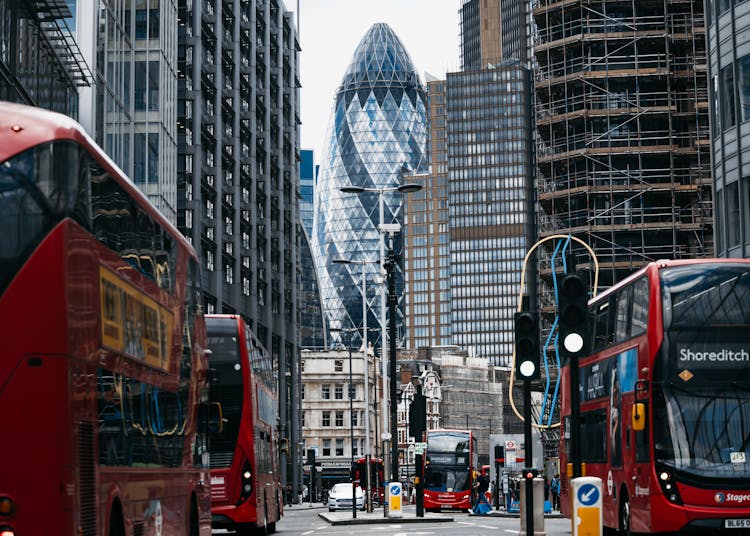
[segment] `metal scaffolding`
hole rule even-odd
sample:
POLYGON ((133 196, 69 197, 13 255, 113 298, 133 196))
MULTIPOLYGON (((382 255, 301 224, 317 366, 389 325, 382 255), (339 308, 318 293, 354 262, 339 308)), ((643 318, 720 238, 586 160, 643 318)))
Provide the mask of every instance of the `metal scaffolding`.
MULTIPOLYGON (((532 14, 537 27, 535 53, 538 64, 535 83, 540 237, 568 233, 591 245, 600 263, 600 285, 606 288, 650 261, 659 259, 713 256, 713 215, 709 145, 708 94, 703 4, 701 0, 535 0, 532 14)), ((588 254, 580 248, 573 248, 578 269, 592 268, 588 254)), ((542 279, 551 277, 550 263, 543 252, 539 258, 542 279)), ((543 287, 540 297, 540 309, 553 306, 552 296, 543 287)))

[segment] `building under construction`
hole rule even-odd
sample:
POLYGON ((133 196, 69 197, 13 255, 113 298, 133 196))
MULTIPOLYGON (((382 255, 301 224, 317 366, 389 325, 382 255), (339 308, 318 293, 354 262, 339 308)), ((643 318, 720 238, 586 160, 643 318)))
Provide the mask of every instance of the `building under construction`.
MULTIPOLYGON (((532 14, 538 30, 534 49, 538 67, 535 80, 539 216, 539 237, 557 234, 572 235, 591 245, 600 264, 600 287, 607 287, 648 262, 660 258, 688 258, 714 255, 705 31, 702 0, 534 0, 532 14)), ((574 249, 578 270, 592 267, 588 253, 578 245, 574 249)), ((551 274, 543 256, 540 263, 542 276, 551 274)), ((552 304, 542 293, 540 307, 552 304)))

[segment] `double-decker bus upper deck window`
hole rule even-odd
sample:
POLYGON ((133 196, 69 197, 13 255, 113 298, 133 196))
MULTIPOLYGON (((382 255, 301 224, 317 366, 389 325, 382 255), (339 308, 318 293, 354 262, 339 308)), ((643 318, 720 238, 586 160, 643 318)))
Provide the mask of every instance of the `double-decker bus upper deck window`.
POLYGON ((657 462, 680 471, 685 479, 692 479, 696 482, 715 478, 750 479, 750 268, 747 264, 715 263, 711 264, 694 264, 662 269, 661 276, 664 342, 657 358, 654 371, 654 455, 657 462))
POLYGON ((88 167, 86 163, 87 156, 80 146, 70 141, 59 141, 40 145, 19 154, 0 164, 0 225, 4 238, 0 243, 0 293, 2 293, 20 268, 44 237, 64 218, 71 217, 88 228, 89 224, 88 199, 88 167))
POLYGON ((594 352, 598 352, 603 349, 613 345, 619 344, 645 333, 648 320, 648 278, 642 277, 601 301, 593 304, 594 322, 594 352))
POLYGON ((91 171, 91 199, 93 232, 97 239, 114 251, 137 271, 151 279, 161 288, 170 292, 174 292, 174 271, 176 264, 176 250, 173 240, 129 194, 97 163, 92 162, 91 171))

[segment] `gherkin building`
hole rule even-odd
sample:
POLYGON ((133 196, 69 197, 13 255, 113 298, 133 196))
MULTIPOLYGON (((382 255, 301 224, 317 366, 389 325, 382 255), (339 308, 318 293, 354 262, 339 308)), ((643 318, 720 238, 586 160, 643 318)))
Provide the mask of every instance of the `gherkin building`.
MULTIPOLYGON (((425 89, 402 42, 387 24, 379 23, 370 28, 357 47, 336 94, 315 194, 313 244, 323 306, 329 327, 350 330, 344 337, 340 332, 331 333, 328 340, 345 342, 358 349, 362 342, 363 320, 362 274, 364 269, 368 340, 377 348, 381 346, 380 338, 382 322, 386 291, 380 263, 393 250, 397 260, 394 272, 396 297, 403 296, 403 279, 400 260, 403 240, 401 233, 381 235, 379 224, 400 224, 403 233, 404 193, 398 189, 411 173, 426 169, 426 148, 427 126, 425 89), (361 187, 361 192, 341 192, 346 187, 361 187), (385 254, 381 253, 381 237, 385 254)), ((397 315, 398 341, 403 340, 403 309, 399 302, 397 315)))

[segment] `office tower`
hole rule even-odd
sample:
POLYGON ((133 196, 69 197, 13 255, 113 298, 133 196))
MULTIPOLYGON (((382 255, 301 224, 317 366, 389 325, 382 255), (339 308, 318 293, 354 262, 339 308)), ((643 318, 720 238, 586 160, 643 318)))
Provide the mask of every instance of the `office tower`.
POLYGON ((94 93, 83 93, 81 100, 82 122, 89 132, 169 221, 176 223, 177 183, 177 7, 175 3, 153 1, 129 2, 78 0, 78 33, 85 47, 85 52, 95 70, 97 83, 94 93))
POLYGON ((300 246, 299 281, 299 324, 300 348, 321 349, 326 346, 325 333, 326 329, 323 312, 319 287, 309 238, 306 231, 300 224, 299 235, 300 246))
POLYGON ((470 351, 470 355, 488 359, 491 365, 510 365, 514 336, 513 313, 517 307, 524 256, 529 246, 532 226, 530 207, 534 204, 529 185, 533 164, 529 120, 530 108, 530 71, 517 61, 496 64, 493 68, 448 73, 446 82, 448 131, 449 223, 451 261, 451 315, 453 344, 470 351))
POLYGON ((502 57, 501 42, 499 38, 501 30, 501 17, 500 0, 463 0, 459 13, 460 23, 460 40, 461 66, 462 70, 476 70, 501 61, 502 57))
POLYGON ((43 0, 33 3, 19 2, 12 0, 0 0, 0 99, 45 108, 78 118, 78 88, 89 86, 94 82, 89 67, 82 56, 74 35, 75 28, 72 14, 67 4, 51 0, 43 0))
MULTIPOLYGON (((540 36, 535 51, 539 67, 535 84, 537 100, 536 108, 539 216, 540 237, 567 233, 591 245, 599 261, 599 284, 606 288, 648 262, 659 258, 689 258, 713 255, 711 186, 706 68, 706 51, 702 1, 668 2, 649 0, 627 3, 540 0, 533 12, 540 36)), ((574 255, 578 269, 593 269, 593 262, 582 248, 574 244, 574 255)))
MULTIPOLYGON (((292 456, 298 453, 299 429, 295 428, 291 411, 299 392, 298 357, 298 210, 299 98, 298 57, 299 47, 293 17, 279 0, 224 0, 218 3, 183 0, 177 1, 179 26, 179 97, 177 104, 178 146, 178 227, 192 241, 201 261, 206 313, 241 313, 271 356, 279 382, 280 438, 288 438, 292 456)), ((300 467, 282 453, 282 482, 301 483, 294 473, 300 467)))
POLYGON ((309 149, 304 149, 300 151, 300 187, 299 191, 300 195, 299 211, 301 220, 308 237, 312 237, 313 220, 314 190, 318 167, 314 162, 314 152, 309 149))
POLYGON ((451 344, 450 289, 450 248, 448 226, 448 180, 446 84, 444 80, 427 80, 429 132, 428 139, 429 169, 425 172, 405 176, 406 182, 415 182, 423 186, 422 191, 406 196, 405 222, 408 230, 404 238, 405 307, 407 336, 406 347, 413 348, 443 346, 451 344))
POLYGON ((750 55, 746 50, 746 36, 749 28, 750 4, 741 2, 721 2, 717 0, 707 0, 706 5, 709 86, 711 114, 711 153, 713 157, 714 205, 716 252, 719 257, 750 257, 750 159, 746 156, 750 147, 750 141, 745 133, 750 119, 750 55))
MULTIPOLYGON (((314 254, 320 280, 324 309, 331 326, 339 328, 362 327, 361 265, 334 263, 338 258, 365 264, 367 281, 380 277, 381 235, 378 225, 402 223, 403 192, 399 191, 404 170, 419 170, 423 164, 426 135, 426 115, 424 87, 402 43, 388 25, 380 23, 372 26, 357 47, 336 94, 325 152, 316 189, 315 218, 313 234, 314 254), (358 187, 366 190, 360 193, 343 193, 341 187, 358 187)), ((377 338, 381 334, 383 303, 375 292, 370 293, 366 287, 368 337, 377 348, 377 338)), ((396 266, 396 295, 400 297, 402 288, 401 269, 396 266)), ((396 255, 401 255, 401 233, 396 233, 394 248, 396 255)), ((402 315, 399 307, 397 325, 401 323, 402 315)))

